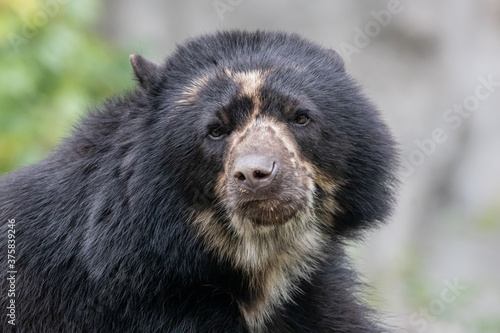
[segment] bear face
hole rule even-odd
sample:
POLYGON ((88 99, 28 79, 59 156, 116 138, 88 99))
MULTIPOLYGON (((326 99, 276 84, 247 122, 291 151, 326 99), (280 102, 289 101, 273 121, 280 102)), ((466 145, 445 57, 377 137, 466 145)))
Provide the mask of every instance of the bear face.
POLYGON ((396 161, 394 143, 388 130, 375 109, 346 72, 340 56, 332 50, 323 49, 296 36, 276 33, 232 33, 228 32, 192 40, 183 46, 160 69, 143 59, 142 70, 134 66, 139 82, 151 81, 145 88, 153 102, 154 112, 162 114, 156 141, 162 143, 157 154, 164 157, 166 165, 187 189, 195 189, 201 197, 188 190, 185 194, 198 211, 212 210, 230 221, 231 226, 242 233, 245 226, 265 230, 284 224, 300 215, 303 220, 316 215, 329 231, 340 237, 353 237, 382 220, 391 210, 395 181, 394 172, 396 161), (177 147, 169 152, 162 151, 163 147, 177 147))

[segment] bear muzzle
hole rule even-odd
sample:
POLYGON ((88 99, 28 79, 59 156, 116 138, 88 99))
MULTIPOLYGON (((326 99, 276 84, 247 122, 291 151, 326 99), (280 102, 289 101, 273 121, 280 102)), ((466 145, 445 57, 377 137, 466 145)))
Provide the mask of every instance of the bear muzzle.
POLYGON ((265 155, 245 155, 238 159, 235 164, 233 173, 235 181, 240 188, 247 190, 255 194, 258 190, 265 193, 275 179, 279 169, 279 163, 276 158, 265 155))

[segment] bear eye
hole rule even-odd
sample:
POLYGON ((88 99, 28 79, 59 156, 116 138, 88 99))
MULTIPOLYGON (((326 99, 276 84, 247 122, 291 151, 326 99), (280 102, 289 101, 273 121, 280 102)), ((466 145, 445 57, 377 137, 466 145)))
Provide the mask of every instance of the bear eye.
POLYGON ((222 136, 223 138, 224 133, 221 127, 217 127, 217 128, 212 129, 209 134, 209 137, 216 140, 221 138, 222 136))
POLYGON ((297 116, 295 119, 295 124, 302 126, 306 125, 310 120, 311 119, 307 116, 302 114, 302 115, 297 116))

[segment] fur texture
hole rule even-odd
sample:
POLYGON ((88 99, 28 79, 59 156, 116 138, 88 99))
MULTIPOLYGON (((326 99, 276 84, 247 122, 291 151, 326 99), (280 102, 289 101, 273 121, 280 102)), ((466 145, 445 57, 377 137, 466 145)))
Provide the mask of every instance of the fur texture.
MULTIPOLYGON (((382 332, 371 311, 358 296, 358 281, 342 249, 347 240, 357 239, 388 216, 393 203, 395 156, 393 139, 372 104, 365 98, 348 74, 339 55, 296 36, 281 33, 232 31, 203 36, 186 42, 159 67, 136 55, 130 58, 139 87, 124 97, 112 99, 83 118, 71 134, 46 160, 3 176, 0 180, 1 249, 7 249, 7 221, 15 219, 15 296, 16 332, 382 332), (272 161, 272 180, 258 188, 249 187, 237 167, 252 158, 272 161)), ((7 297, 7 257, 3 254, 0 305, 4 312, 12 298, 7 297)), ((3 316, 0 326, 4 332, 13 328, 3 316)), ((270 175, 258 171, 256 182, 270 175)))

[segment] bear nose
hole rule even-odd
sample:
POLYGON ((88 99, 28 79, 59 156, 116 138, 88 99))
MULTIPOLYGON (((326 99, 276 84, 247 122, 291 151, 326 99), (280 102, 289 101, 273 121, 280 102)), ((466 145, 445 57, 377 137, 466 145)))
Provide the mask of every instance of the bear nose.
POLYGON ((275 177, 278 170, 278 165, 274 160, 274 159, 268 156, 258 155, 248 155, 240 158, 236 161, 234 169, 234 176, 236 183, 241 187, 253 191, 266 186, 270 184, 275 177))

